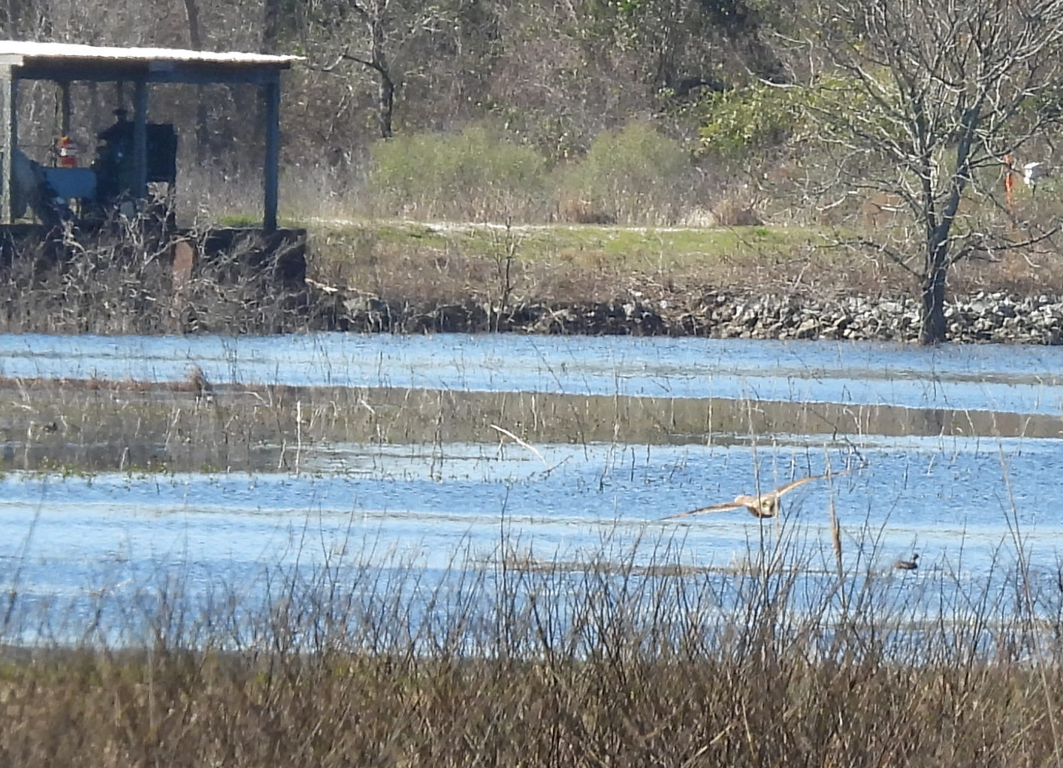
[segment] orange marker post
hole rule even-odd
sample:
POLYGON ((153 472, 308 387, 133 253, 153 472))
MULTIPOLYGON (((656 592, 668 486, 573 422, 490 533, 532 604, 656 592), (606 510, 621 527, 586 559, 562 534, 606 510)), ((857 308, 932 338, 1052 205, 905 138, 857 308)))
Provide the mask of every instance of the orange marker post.
POLYGON ((1015 162, 1013 156, 1009 154, 1004 156, 1003 160, 1004 170, 1004 183, 1006 203, 1010 209, 1013 203, 1014 176, 1015 172, 1014 168, 1015 162))

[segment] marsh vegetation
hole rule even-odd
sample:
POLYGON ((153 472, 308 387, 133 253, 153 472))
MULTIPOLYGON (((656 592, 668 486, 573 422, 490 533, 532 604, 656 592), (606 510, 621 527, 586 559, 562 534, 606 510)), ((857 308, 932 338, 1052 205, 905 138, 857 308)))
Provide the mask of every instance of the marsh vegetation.
POLYGON ((76 765, 283 765, 516 763, 535 765, 898 763, 1042 764, 1056 755, 1063 603, 1056 521, 1039 500, 1054 498, 1060 441, 1051 350, 1021 350, 994 368, 984 348, 923 350, 849 347, 843 366, 831 349, 665 340, 557 340, 557 350, 532 338, 472 336, 450 349, 434 338, 172 339, 54 338, 6 339, 0 564, 1 760, 76 765), (742 512, 663 523, 664 516, 825 470, 855 470, 787 494, 780 517, 757 522, 742 512), (859 388, 855 354, 882 377, 859 388), (734 391, 790 393, 777 399, 703 396, 734 391), (899 572, 890 563, 919 551, 919 568, 899 572), (441 389, 411 386, 429 368, 441 389), (636 393, 649 384, 673 390, 664 397, 636 393), (996 413, 966 406, 994 400, 996 413))
POLYGON ((204 599, 192 599, 191 572, 98 592, 83 612, 64 614, 59 604, 40 603, 11 579, 0 637, 17 642, 23 631, 78 641, 7 648, 0 654, 0 699, 5 714, 0 752, 5 762, 100 766, 177 765, 277 766, 374 764, 685 765, 923 764, 930 762, 1043 765, 1059 754, 1061 589, 1033 591, 1020 568, 992 586, 947 572, 908 576, 869 568, 830 571, 814 584, 802 575, 810 561, 788 526, 740 567, 718 571, 681 567, 662 543, 651 566, 637 565, 621 552, 578 561, 531 563, 507 537, 484 567, 427 573, 414 562, 366 563, 336 555, 314 568, 270 568, 253 598, 239 584, 212 581, 204 599), (950 595, 949 603, 930 613, 923 600, 937 592, 950 595))
MULTIPOLYGON (((1059 555, 1060 365, 1052 350, 904 350, 868 346, 680 345, 669 339, 463 339, 450 359, 450 340, 305 337, 135 340, 26 336, 5 344, 0 396, 0 764, 76 766, 599 765, 1056 765, 1063 762, 1063 565, 1059 555), (660 518, 831 469, 853 470, 793 491, 778 517, 660 518)), ((1063 294, 1052 181, 1012 190, 1003 154, 1052 160, 1057 123, 1059 2, 1012 3, 802 2, 787 8, 741 2, 409 3, 405 2, 117 4, 8 3, 0 22, 9 37, 90 40, 305 52, 309 61, 286 83, 284 215, 312 229, 308 282, 277 290, 275 263, 248 268, 248 249, 225 252, 180 284, 168 262, 171 246, 131 228, 122 244, 56 241, 3 264, 0 331, 75 334, 266 333, 338 328, 342 312, 363 312, 379 331, 447 330, 443 309, 476 310, 477 330, 508 330, 520 312, 653 305, 656 313, 760 296, 860 295, 889 301, 928 286, 936 310, 944 293, 1063 294)), ((183 133, 178 217, 192 228, 259 208, 243 149, 256 147, 255 105, 228 88, 197 92, 202 108, 155 115, 183 133)), ((34 84, 22 115, 26 144, 49 145, 59 96, 34 84)), ((79 113, 109 112, 111 95, 86 88, 79 113)))

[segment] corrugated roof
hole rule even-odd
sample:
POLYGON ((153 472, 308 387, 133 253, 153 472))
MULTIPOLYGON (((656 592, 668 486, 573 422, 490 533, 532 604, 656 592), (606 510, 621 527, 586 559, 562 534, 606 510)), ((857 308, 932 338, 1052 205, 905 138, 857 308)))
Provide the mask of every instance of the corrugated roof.
POLYGON ((82 59, 103 60, 119 62, 179 62, 190 63, 275 66, 286 67, 304 57, 288 55, 272 55, 238 52, 213 52, 163 48, 131 48, 96 46, 77 44, 0 40, 0 56, 20 56, 25 58, 63 60, 82 59))

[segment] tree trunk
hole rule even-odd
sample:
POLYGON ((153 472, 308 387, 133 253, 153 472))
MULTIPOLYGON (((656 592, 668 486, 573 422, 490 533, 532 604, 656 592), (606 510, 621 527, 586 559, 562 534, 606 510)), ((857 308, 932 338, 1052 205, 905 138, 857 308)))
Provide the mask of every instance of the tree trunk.
MULTIPOLYGON (((196 153, 197 163, 201 166, 206 163, 210 156, 210 136, 208 122, 207 106, 203 86, 197 86, 196 123, 196 153)), ((199 11, 195 0, 183 0, 188 26, 189 38, 191 49, 198 51, 203 49, 199 20, 199 11)))
POLYGON ((385 14, 386 3, 375 3, 367 17, 367 21, 371 44, 371 67, 375 70, 378 81, 378 125, 381 138, 388 139, 393 135, 392 125, 395 91, 395 83, 391 76, 387 53, 387 34, 385 14))
POLYGON ((264 0, 261 52, 268 54, 276 54, 279 34, 280 12, 280 0, 264 0))
POLYGON ((378 82, 378 124, 381 138, 388 139, 393 135, 392 126, 392 120, 394 108, 394 102, 395 86, 387 71, 383 69, 377 69, 378 82))
POLYGON ((939 254, 935 253, 921 287, 922 301, 921 323, 919 341, 925 345, 936 345, 946 341, 947 326, 944 311, 947 263, 939 254))

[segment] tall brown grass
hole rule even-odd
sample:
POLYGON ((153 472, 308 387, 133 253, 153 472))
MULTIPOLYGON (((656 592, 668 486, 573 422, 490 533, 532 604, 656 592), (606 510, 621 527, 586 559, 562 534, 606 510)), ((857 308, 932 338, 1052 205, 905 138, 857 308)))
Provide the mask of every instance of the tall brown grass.
MULTIPOLYGON (((5 304, 0 316, 0 332, 143 334, 207 331, 231 333, 295 331, 319 327, 319 313, 329 313, 328 305, 311 305, 300 275, 296 281, 287 274, 293 261, 283 248, 272 252, 254 232, 216 248, 205 258, 197 255, 195 269, 174 279, 174 248, 179 239, 164 228, 122 220, 93 233, 31 233, 15 242, 5 243, 0 266, 0 296, 5 304)), ((202 242, 214 236, 214 231, 205 230, 190 235, 202 242)))
MULTIPOLYGON (((102 590, 77 612, 36 602, 13 587, 4 595, 6 648, 0 668, 0 765, 139 766, 521 765, 525 766, 1058 765, 1060 743, 1053 715, 1063 693, 1058 626, 1009 603, 982 582, 977 587, 940 572, 920 583, 869 568, 808 578, 809 557, 784 536, 732 572, 666 567, 596 556, 557 568, 528 567, 516 541, 478 567, 455 566, 441 575, 410 562, 345 564, 334 557, 315 568, 271 570, 260 577, 253 598, 233 585, 195 586, 190 577, 166 578, 119 593, 102 590), (952 607, 929 610, 924 597, 956 595, 952 607), (30 635, 54 640, 19 646, 30 635)), ((1046 594, 1041 609, 1058 613, 1059 595, 1046 594)), ((653 555, 659 565, 669 565, 668 546, 653 555)))

